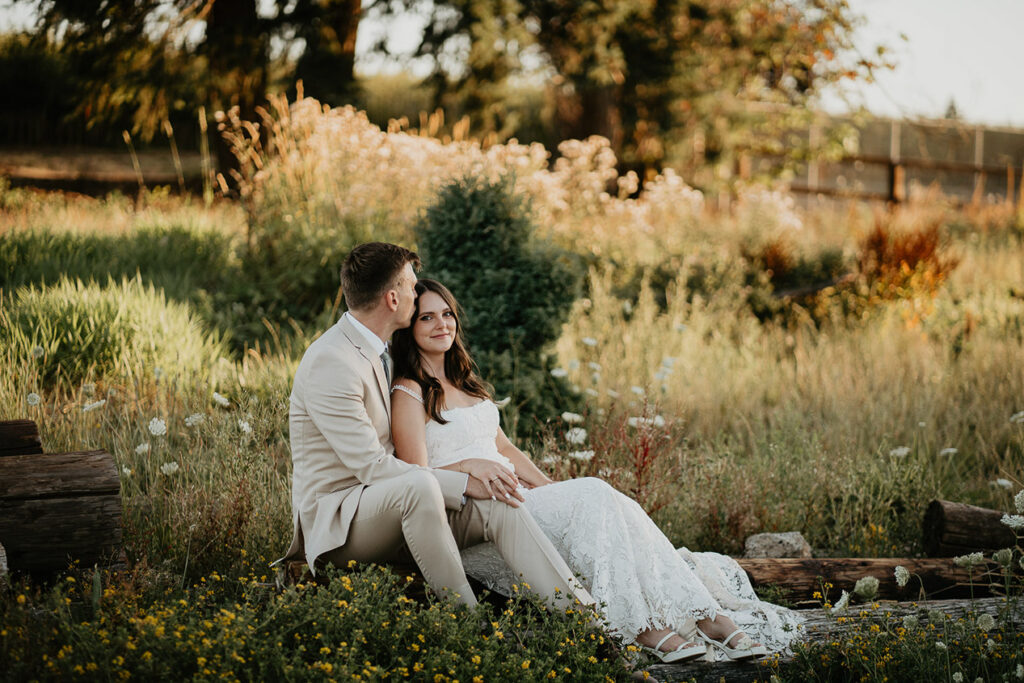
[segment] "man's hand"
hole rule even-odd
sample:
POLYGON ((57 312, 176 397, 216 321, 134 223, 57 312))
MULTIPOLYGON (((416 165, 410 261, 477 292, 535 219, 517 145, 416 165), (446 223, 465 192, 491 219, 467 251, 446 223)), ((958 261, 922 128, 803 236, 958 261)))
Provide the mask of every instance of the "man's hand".
POLYGON ((525 500, 521 493, 515 488, 509 486, 500 480, 490 482, 489 489, 486 483, 473 476, 469 476, 465 493, 466 497, 483 500, 489 499, 501 501, 513 507, 519 507, 520 502, 525 500))

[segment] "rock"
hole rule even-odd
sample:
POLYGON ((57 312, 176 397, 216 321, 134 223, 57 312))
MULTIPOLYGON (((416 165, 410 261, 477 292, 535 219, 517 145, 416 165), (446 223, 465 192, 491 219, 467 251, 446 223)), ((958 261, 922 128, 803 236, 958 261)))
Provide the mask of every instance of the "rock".
POLYGON ((800 532, 793 532, 769 533, 754 534, 748 537, 745 543, 745 557, 750 558, 812 558, 811 548, 800 532))

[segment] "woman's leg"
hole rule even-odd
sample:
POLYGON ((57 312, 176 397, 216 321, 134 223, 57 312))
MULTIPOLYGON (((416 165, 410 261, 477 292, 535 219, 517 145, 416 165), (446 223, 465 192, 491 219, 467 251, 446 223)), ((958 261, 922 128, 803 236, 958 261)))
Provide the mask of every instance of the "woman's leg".
MULTIPOLYGON (((729 618, 719 613, 713 619, 709 618, 705 618, 697 621, 696 625, 698 629, 711 639, 721 641, 737 630, 737 625, 729 618)), ((735 647, 746 634, 740 632, 723 644, 729 647, 735 647)), ((755 646, 761 643, 754 643, 755 646)))

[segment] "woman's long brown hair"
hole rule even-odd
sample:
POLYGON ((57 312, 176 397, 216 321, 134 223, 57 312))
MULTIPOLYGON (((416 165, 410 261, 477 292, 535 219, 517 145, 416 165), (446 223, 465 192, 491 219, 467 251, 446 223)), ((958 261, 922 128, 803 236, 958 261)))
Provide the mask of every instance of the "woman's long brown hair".
MULTIPOLYGON (((438 294, 452 311, 456 322, 456 334, 452 345, 444 357, 444 369, 446 378, 453 386, 470 395, 484 399, 491 398, 490 393, 476 371, 476 367, 465 346, 462 329, 461 310, 454 296, 444 285, 435 280, 425 278, 418 281, 415 288, 419 297, 428 291, 438 294)), ((447 423, 440 413, 444 408, 444 393, 439 380, 428 374, 423 367, 420 351, 414 340, 412 329, 419 315, 419 298, 409 327, 395 332, 392 338, 391 349, 395 367, 395 376, 413 380, 420 386, 426 411, 430 418, 441 424, 447 423)))

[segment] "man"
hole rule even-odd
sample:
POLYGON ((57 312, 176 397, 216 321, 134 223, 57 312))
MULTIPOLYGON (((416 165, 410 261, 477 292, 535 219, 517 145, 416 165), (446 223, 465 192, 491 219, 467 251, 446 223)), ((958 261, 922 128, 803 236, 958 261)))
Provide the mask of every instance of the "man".
POLYGON ((491 540, 509 565, 539 594, 557 601, 574 600, 593 605, 592 597, 572 578, 572 573, 525 509, 519 507, 513 491, 500 490, 502 500, 493 500, 483 482, 460 472, 420 467, 394 458, 390 425, 390 363, 386 341, 395 330, 409 326, 414 309, 417 255, 401 246, 371 242, 355 247, 342 267, 342 288, 349 311, 307 349, 296 372, 290 406, 290 434, 293 463, 293 540, 285 558, 304 555, 312 572, 323 561, 342 566, 349 561, 415 563, 432 589, 470 606, 477 603, 462 567, 458 549, 491 540))

